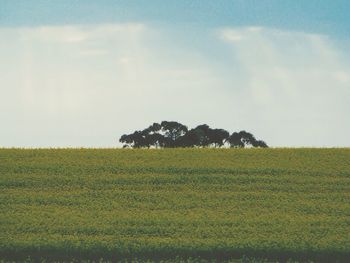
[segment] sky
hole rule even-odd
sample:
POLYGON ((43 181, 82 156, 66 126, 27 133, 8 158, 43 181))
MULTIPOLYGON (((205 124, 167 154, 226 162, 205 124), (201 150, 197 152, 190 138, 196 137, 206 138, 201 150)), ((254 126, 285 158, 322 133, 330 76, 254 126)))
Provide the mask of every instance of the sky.
POLYGON ((0 0, 0 147, 120 147, 118 140, 121 135, 145 128, 154 122, 165 120, 178 121, 192 128, 205 123, 215 128, 222 128, 231 132, 243 130, 249 131, 272 147, 350 147, 350 15, 350 1, 344 0, 227 0, 207 1, 115 0, 56 0, 0 0))

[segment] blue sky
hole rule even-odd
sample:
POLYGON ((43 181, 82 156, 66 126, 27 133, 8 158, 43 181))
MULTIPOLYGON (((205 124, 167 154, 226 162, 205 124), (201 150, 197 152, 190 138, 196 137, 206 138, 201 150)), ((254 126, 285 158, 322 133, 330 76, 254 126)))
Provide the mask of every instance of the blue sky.
POLYGON ((286 1, 251 1, 247 0, 227 1, 84 1, 0 0, 0 92, 0 115, 2 126, 0 133, 0 146, 9 147, 110 147, 119 146, 117 139, 121 134, 145 127, 154 121, 177 120, 192 127, 204 123, 231 131, 246 129, 273 146, 315 146, 319 147, 350 146, 350 124, 348 120, 350 95, 350 30, 350 1, 286 1))
POLYGON ((73 24, 117 23, 135 21, 174 24, 194 24, 200 27, 215 26, 226 26, 232 24, 237 26, 248 25, 256 25, 306 31, 341 35, 350 33, 350 20, 348 13, 350 6, 350 2, 346 0, 283 0, 219 0, 215 1, 205 0, 184 0, 170 1, 158 0, 144 1, 126 0, 122 1, 118 0, 61 0, 57 1, 37 0, 2 0, 0 10, 1 25, 14 26, 25 25, 25 26, 73 24))

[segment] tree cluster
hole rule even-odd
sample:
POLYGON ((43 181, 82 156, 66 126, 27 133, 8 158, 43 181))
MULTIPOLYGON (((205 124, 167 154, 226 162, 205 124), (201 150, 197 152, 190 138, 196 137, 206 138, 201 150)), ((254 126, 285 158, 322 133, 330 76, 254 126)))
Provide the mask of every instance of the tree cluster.
POLYGON ((136 131, 131 134, 126 134, 122 135, 119 141, 124 144, 124 148, 128 147, 137 148, 151 148, 149 147, 162 148, 189 147, 221 147, 225 145, 236 148, 253 147, 261 147, 265 148, 269 146, 264 141, 256 139, 251 133, 244 131, 230 133, 223 129, 212 129, 206 124, 200 125, 195 128, 189 130, 188 127, 180 123, 173 121, 163 121, 160 123, 154 123, 147 128, 141 131, 136 131))

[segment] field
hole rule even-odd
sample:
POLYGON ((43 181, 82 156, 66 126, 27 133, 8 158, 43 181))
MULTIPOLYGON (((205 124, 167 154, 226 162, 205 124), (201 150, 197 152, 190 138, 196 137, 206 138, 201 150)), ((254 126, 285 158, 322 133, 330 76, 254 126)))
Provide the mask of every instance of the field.
POLYGON ((350 149, 170 149, 154 150, 104 149, 0 149, 0 260, 50 261, 97 260, 129 260, 205 261, 254 260, 287 261, 346 262, 350 255, 350 149))

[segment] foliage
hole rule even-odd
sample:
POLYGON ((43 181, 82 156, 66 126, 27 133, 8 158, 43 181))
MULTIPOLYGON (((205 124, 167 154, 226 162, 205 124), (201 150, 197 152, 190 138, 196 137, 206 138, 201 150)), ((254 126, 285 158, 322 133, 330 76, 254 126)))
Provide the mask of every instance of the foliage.
POLYGON ((136 131, 131 134, 125 134, 120 137, 119 141, 124 144, 124 148, 128 147, 137 148, 149 148, 153 146, 156 148, 161 147, 169 148, 182 147, 222 147, 226 143, 235 148, 242 148, 246 146, 266 148, 268 147, 264 141, 256 140, 252 134, 245 131, 235 132, 231 135, 225 129, 212 129, 206 124, 199 125, 195 128, 190 130, 183 124, 173 121, 163 121, 161 124, 155 123, 142 131, 136 131))
POLYGON ((163 260, 185 262, 221 261, 248 258, 277 262, 286 260, 328 262, 346 262, 350 255, 349 217, 350 211, 350 149, 163 149, 159 150, 127 149, 0 149, 0 260, 26 260, 29 256, 34 263, 42 260, 51 261, 105 260, 112 262, 119 260, 139 262, 150 260, 163 260))

